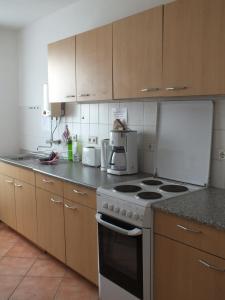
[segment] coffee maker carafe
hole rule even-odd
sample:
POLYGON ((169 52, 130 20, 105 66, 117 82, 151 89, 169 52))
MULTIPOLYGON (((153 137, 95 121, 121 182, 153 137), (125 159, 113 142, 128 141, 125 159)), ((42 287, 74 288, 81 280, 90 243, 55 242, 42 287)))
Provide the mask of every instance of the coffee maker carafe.
POLYGON ((112 130, 110 133, 110 144, 112 148, 109 162, 109 166, 107 170, 108 173, 118 175, 133 174, 137 173, 137 131, 125 130, 122 131, 118 130, 112 130))

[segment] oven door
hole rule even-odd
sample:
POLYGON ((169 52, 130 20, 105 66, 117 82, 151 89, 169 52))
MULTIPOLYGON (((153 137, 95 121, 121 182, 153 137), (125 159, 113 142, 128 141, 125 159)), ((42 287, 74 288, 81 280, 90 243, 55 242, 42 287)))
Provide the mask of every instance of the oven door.
POLYGON ((142 229, 136 227, 108 216, 98 213, 96 217, 98 224, 99 246, 99 271, 101 275, 122 288, 139 299, 143 299, 143 279, 142 234, 142 229))

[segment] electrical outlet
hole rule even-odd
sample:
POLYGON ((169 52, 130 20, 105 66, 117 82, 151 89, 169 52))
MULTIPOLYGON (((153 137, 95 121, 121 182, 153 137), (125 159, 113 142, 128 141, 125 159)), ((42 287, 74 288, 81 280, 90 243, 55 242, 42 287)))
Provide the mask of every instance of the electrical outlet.
POLYGON ((89 144, 97 144, 98 142, 98 137, 96 136, 89 136, 88 141, 89 144))
POLYGON ((222 149, 218 151, 219 160, 224 160, 225 158, 225 149, 222 149))

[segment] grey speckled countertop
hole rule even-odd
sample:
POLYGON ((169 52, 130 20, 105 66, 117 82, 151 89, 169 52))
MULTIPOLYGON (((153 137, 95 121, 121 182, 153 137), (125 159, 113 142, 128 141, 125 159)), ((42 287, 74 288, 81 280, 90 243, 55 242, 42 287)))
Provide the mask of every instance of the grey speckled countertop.
POLYGON ((133 180, 151 176, 146 173, 140 173, 133 175, 118 176, 114 175, 107 174, 106 172, 101 172, 100 168, 95 168, 87 166, 84 166, 80 163, 71 162, 66 160, 59 160, 56 165, 43 165, 39 163, 38 159, 31 158, 27 159, 19 160, 14 160, 9 157, 0 157, 0 161, 12 164, 18 166, 23 167, 45 174, 56 177, 65 181, 80 184, 92 188, 96 189, 100 186, 104 186, 109 185, 116 183, 121 183, 129 180, 133 180))
POLYGON ((163 200, 154 204, 153 203, 153 208, 159 210, 192 220, 204 224, 212 226, 218 229, 225 230, 225 189, 209 188, 204 189, 166 200, 163 200))

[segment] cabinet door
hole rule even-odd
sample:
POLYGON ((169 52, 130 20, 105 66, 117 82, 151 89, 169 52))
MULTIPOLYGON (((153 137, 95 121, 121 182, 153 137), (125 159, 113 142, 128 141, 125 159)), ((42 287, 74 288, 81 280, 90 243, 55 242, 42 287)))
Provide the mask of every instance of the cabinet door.
POLYGON ((38 188, 36 189, 37 209, 37 239, 38 245, 57 258, 61 261, 65 263, 65 244, 64 221, 63 198, 52 194, 48 192, 38 188))
POLYGON ((71 201, 65 200, 65 223, 66 245, 66 262, 69 266, 82 275, 97 285, 97 226, 95 218, 96 211, 89 208, 75 203, 71 201))
POLYGON ((37 238, 37 223, 36 204, 35 191, 35 187, 29 184, 15 180, 15 192, 16 208, 17 230, 23 235, 29 239, 34 242, 36 242, 37 238))
POLYGON ((162 86, 162 26, 163 12, 162 5, 158 7, 130 17, 121 20, 113 24, 113 69, 114 97, 115 99, 128 98, 135 98, 157 96, 160 94, 160 90, 162 86))
POLYGON ((112 25, 108 25, 77 35, 76 40, 76 71, 77 89, 78 101, 99 100, 112 100, 112 25))
POLYGON ((191 300, 210 300, 214 299, 219 300, 223 300, 225 293, 225 276, 224 272, 225 266, 225 260, 219 258, 196 249, 182 244, 159 235, 155 235, 154 268, 154 299, 157 300, 191 300))
POLYGON ((53 103, 58 102, 71 102, 76 100, 75 75, 75 37, 69 37, 71 38, 64 39, 48 45, 48 74, 49 96, 49 101, 53 103))
POLYGON ((14 229, 16 229, 16 209, 14 191, 14 179, 10 177, 2 175, 1 176, 0 178, 1 182, 1 198, 0 202, 1 220, 6 224, 14 229))
POLYGON ((179 0, 166 5, 164 9, 164 35, 163 48, 164 54, 163 63, 164 87, 168 89, 165 95, 175 96, 184 95, 196 95, 221 94, 225 94, 225 83, 224 79, 225 75, 225 36, 224 32, 225 24, 225 0, 179 0))

